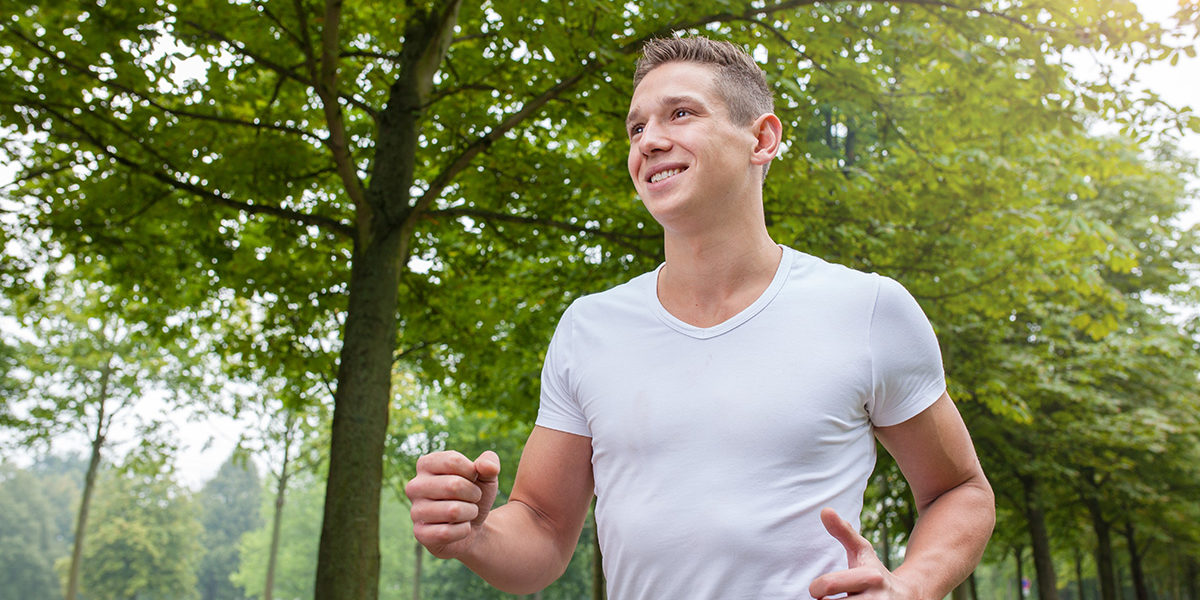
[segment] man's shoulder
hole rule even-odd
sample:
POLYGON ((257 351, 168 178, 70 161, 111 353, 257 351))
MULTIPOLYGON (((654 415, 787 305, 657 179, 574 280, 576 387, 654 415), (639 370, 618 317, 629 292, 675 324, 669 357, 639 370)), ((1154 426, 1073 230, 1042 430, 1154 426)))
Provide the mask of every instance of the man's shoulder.
POLYGON ((861 291, 877 288, 886 277, 873 272, 865 271, 786 247, 785 251, 795 253, 792 262, 792 278, 803 280, 806 287, 829 290, 861 291))
POLYGON ((605 290, 584 295, 573 300, 567 312, 583 317, 610 314, 614 311, 627 310, 644 310, 653 295, 658 271, 657 269, 641 274, 605 290))
POLYGON ((653 289, 659 270, 655 269, 633 277, 610 288, 589 294, 585 294, 576 299, 572 304, 581 305, 604 305, 613 302, 643 301, 649 289, 653 289))

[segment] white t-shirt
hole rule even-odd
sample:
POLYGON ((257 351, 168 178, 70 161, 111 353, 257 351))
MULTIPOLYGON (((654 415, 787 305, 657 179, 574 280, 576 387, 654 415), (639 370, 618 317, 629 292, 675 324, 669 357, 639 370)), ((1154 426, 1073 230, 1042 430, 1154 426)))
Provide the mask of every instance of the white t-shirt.
POLYGON ((544 363, 538 425, 592 438, 598 528, 609 597, 616 600, 809 598, 808 587, 818 574, 846 568, 845 550, 824 530, 818 512, 828 505, 857 526, 865 487, 876 460, 872 426, 892 426, 915 416, 937 400, 945 388, 940 352, 932 328, 915 300, 896 281, 832 264, 785 247, 775 278, 756 302, 726 322, 707 328, 694 327, 671 316, 656 298, 657 269, 602 293, 578 299, 563 313, 544 363))

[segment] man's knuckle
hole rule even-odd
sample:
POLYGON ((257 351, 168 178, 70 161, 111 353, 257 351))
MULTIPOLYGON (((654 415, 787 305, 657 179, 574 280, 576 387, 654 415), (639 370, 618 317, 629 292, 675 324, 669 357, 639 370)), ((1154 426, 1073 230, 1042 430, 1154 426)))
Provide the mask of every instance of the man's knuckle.
POLYGON ((449 484, 455 497, 463 500, 472 502, 477 501, 481 496, 482 492, 476 484, 464 478, 455 478, 457 479, 449 484))

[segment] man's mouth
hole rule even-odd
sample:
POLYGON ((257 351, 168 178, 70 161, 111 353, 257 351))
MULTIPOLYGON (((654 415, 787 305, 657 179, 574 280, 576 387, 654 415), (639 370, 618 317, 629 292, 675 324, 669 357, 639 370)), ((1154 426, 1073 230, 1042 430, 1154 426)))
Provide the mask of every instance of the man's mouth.
POLYGON ((649 182, 651 183, 655 183, 676 175, 685 170, 685 168, 673 168, 675 169, 670 169, 659 172, 650 177, 649 182))

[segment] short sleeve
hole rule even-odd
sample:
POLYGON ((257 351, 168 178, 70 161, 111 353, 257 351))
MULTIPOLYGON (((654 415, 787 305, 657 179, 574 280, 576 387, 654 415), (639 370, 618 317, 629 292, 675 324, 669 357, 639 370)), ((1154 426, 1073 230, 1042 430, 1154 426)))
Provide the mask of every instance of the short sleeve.
POLYGON ((867 407, 874 426, 889 426, 901 423, 915 416, 933 404, 946 391, 946 386, 940 349, 933 328, 917 302, 903 286, 889 278, 881 277, 870 327, 869 339, 872 367, 873 393, 867 407))
POLYGON ((575 387, 571 382, 571 362, 578 359, 572 351, 573 312, 569 307, 560 319, 548 348, 542 369, 540 401, 536 425, 581 436, 591 437, 591 432, 574 391, 575 387))

